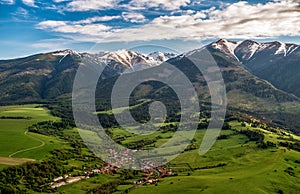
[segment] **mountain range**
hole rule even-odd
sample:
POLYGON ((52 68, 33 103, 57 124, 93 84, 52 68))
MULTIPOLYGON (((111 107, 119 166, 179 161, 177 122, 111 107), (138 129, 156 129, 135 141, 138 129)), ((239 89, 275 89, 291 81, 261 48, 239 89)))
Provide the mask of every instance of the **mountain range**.
POLYGON ((124 50, 113 52, 105 52, 96 54, 80 53, 70 50, 63 50, 47 53, 39 54, 23 58, 10 60, 4 60, 0 61, 0 87, 3 88, 0 92, 0 96, 1 102, 5 102, 16 101, 23 102, 38 101, 44 99, 52 99, 64 94, 71 92, 74 77, 77 69, 81 62, 81 58, 86 57, 96 59, 101 64, 105 64, 106 66, 102 76, 103 79, 126 73, 132 72, 159 65, 170 58, 175 56, 175 54, 157 52, 146 55, 132 51, 124 50))
MULTIPOLYGON (((247 40, 238 42, 222 39, 198 49, 178 55, 177 54, 156 52, 148 55, 133 51, 123 50, 112 52, 103 52, 95 54, 87 53, 80 53, 70 50, 65 50, 39 54, 23 58, 0 61, 0 99, 1 103, 47 102, 65 97, 70 98, 74 77, 83 57, 90 58, 106 66, 101 77, 102 82, 98 87, 95 97, 108 98, 116 77, 122 74, 137 74, 142 70, 147 72, 151 68, 157 68, 166 61, 178 68, 190 78, 196 89, 201 103, 207 103, 210 99, 210 94, 202 74, 194 67, 189 58, 192 53, 200 52, 205 48, 211 53, 220 68, 226 85, 228 101, 228 114, 248 115, 263 119, 271 123, 299 132, 300 124, 300 91, 299 87, 300 65, 300 45, 277 42, 260 43, 252 40, 247 40)), ((163 93, 167 100, 174 95, 166 85, 159 85, 152 83, 144 83, 132 94, 135 99, 160 98, 163 93)))
POLYGON ((216 49, 227 54, 227 55, 232 57, 236 60, 241 62, 244 67, 257 76, 268 81, 278 88, 283 90, 294 94, 300 98, 300 87, 299 89, 300 81, 300 67, 299 63, 300 53, 300 45, 288 43, 278 42, 277 41, 273 42, 261 43, 250 40, 247 40, 239 42, 230 41, 222 39, 218 41, 207 46, 216 49))

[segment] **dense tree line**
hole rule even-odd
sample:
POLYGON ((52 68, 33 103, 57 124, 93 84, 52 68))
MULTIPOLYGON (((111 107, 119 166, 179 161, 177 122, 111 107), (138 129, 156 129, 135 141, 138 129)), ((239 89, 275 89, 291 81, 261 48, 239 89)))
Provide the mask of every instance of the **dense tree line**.
POLYGON ((248 130, 241 130, 240 133, 246 135, 249 139, 249 141, 263 142, 264 138, 264 135, 259 132, 248 130))
POLYGON ((289 149, 292 149, 300 152, 300 143, 298 140, 296 143, 286 142, 280 142, 279 145, 285 147, 289 149))
POLYGON ((9 119, 24 120, 28 120, 32 119, 32 117, 28 117, 18 116, 1 116, 0 119, 9 119))
POLYGON ((28 126, 28 131, 30 132, 37 133, 48 136, 63 136, 63 131, 71 128, 70 123, 66 120, 62 120, 62 122, 47 121, 41 122, 40 122, 29 127, 28 126))
POLYGON ((0 193, 26 193, 27 189, 38 191, 43 191, 46 189, 42 186, 52 181, 53 178, 60 176, 68 172, 61 161, 54 159, 53 160, 31 163, 26 163, 22 165, 5 168, 0 172, 0 193))
POLYGON ((121 180, 114 180, 116 181, 112 181, 108 183, 106 183, 89 191, 88 193, 91 194, 108 194, 112 193, 117 190, 117 186, 121 184, 121 180))

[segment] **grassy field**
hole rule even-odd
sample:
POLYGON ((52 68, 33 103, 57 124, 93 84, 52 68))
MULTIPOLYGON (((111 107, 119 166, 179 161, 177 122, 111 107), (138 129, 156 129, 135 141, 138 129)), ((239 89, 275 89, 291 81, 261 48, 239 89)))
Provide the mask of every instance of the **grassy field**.
POLYGON ((6 165, 17 165, 21 163, 27 162, 31 162, 36 161, 32 159, 20 158, 16 158, 4 157, 0 157, 0 162, 3 166, 6 165))
MULTIPOLYGON (((144 101, 135 105, 127 107, 122 107, 114 109, 114 112, 115 114, 119 114, 126 110, 130 110, 136 108, 145 104, 150 101, 145 100, 147 101, 144 101)), ((98 114, 105 114, 112 115, 113 113, 113 111, 111 110, 107 110, 109 111, 99 111, 95 113, 98 114)))
POLYGON ((58 192, 66 193, 83 194, 87 193, 87 191, 91 189, 106 183, 117 179, 119 177, 117 176, 104 175, 101 175, 87 179, 84 180, 77 183, 64 186, 57 189, 58 192))
POLYGON ((50 137, 32 133, 27 133, 26 131, 27 127, 33 124, 38 122, 51 120, 54 121, 58 121, 61 119, 51 116, 49 111, 36 105, 20 105, 16 106, 0 106, 0 117, 27 117, 23 119, 0 119, 0 161, 1 165, 0 168, 4 166, 3 164, 18 164, 28 160, 29 159, 33 159, 37 160, 45 158, 49 152, 53 149, 63 146, 63 142, 54 137, 50 137), (22 159, 17 159, 13 160, 12 158, 24 158, 22 159))
MULTIPOLYGON (((163 179, 156 185, 139 186, 135 189, 131 190, 132 194, 139 193, 151 194, 166 193, 186 193, 188 194, 199 193, 277 193, 282 191, 285 193, 297 193, 300 189, 300 164, 295 161, 300 159, 300 153, 295 151, 280 147, 276 148, 262 149, 257 148, 256 142, 247 142, 248 138, 242 134, 234 133, 238 130, 243 129, 239 122, 232 122, 233 130, 228 130, 222 131, 222 134, 230 135, 230 139, 218 140, 212 149, 208 153, 203 156, 198 156, 198 150, 187 151, 178 156, 175 160, 171 161, 170 166, 175 168, 172 170, 179 175, 163 179), (187 162, 193 168, 199 169, 192 171, 183 168, 187 162), (226 164, 225 166, 215 167, 219 164, 226 164), (288 168, 292 169, 292 173, 288 173, 288 168), (176 166, 182 166, 182 169, 177 169, 176 166)), ((200 142, 205 131, 197 131, 195 138, 200 142)), ((269 133, 267 140, 278 141, 277 136, 269 133)), ((264 130, 257 128, 253 128, 246 126, 252 130, 264 130)))
MULTIPOLYGON (((223 130, 221 134, 230 137, 227 139, 218 140, 210 151, 202 157, 198 155, 199 149, 186 151, 170 162, 170 166, 178 176, 161 179, 157 185, 138 186, 130 191, 130 193, 147 193, 151 194, 164 193, 224 193, 277 193, 282 191, 285 193, 297 193, 300 189, 300 164, 294 161, 300 160, 300 153, 298 152, 281 147, 277 147, 265 149, 258 148, 256 142, 252 142, 244 135, 237 132, 241 130, 259 131, 265 135, 265 141, 270 141, 276 143, 283 141, 282 138, 287 140, 291 137, 299 141, 299 137, 286 132, 282 135, 257 127, 251 127, 248 123, 244 128, 237 120, 230 123, 232 130, 223 130), (287 172, 289 168, 292 169, 292 173, 287 172), (189 170, 190 167, 197 170, 189 170), (224 165, 217 167, 220 164, 224 165)), ((158 146, 167 141, 173 134, 169 132, 163 133, 159 131, 147 136, 136 136, 121 129, 110 129, 113 138, 126 137, 122 142, 124 145, 142 140, 151 139, 160 136, 155 145, 158 146)), ((206 131, 204 130, 198 130, 195 135, 196 142, 200 143, 206 131)), ((120 185, 115 193, 122 193, 131 185, 120 185)))
MULTIPOLYGON (((184 193, 190 194, 197 193, 281 193, 297 193, 300 189, 300 164, 295 161, 300 159, 300 153, 283 147, 277 147, 265 149, 258 148, 255 141, 251 141, 244 135, 238 132, 241 130, 259 131, 265 135, 265 141, 270 141, 277 143, 284 138, 288 139, 292 136, 295 140, 300 138, 287 132, 283 135, 268 131, 258 127, 251 127, 248 123, 243 127, 240 122, 234 121, 230 123, 233 129, 221 131, 221 135, 227 135, 228 139, 218 140, 210 151, 202 157, 198 155, 199 150, 197 149, 184 152, 175 159, 171 161, 169 165, 177 176, 160 179, 157 185, 136 186, 132 184, 123 185, 119 185, 114 193, 119 194, 124 193, 126 189, 131 188, 129 193, 137 194, 141 193, 145 194, 184 193)), ((106 175, 101 175, 60 188, 57 191, 68 193, 85 193, 91 189, 118 178, 106 175)), ((153 134, 145 136, 137 136, 118 128, 114 128, 109 130, 114 140, 124 136, 126 138, 122 142, 124 145, 139 141, 143 139, 152 139, 159 135, 161 137, 155 142, 156 147, 160 145, 171 137, 173 133, 158 131, 153 134)), ((204 130, 198 130, 195 135, 195 139, 198 145, 199 145, 206 131, 204 130)), ((69 166, 76 166, 84 164, 77 161, 69 161, 69 166)))
MULTIPOLYGON (((160 179, 157 185, 136 186, 132 184, 123 185, 119 185, 115 194, 120 194, 125 192, 125 190, 131 188, 130 193, 156 194, 173 193, 186 193, 188 194, 199 193, 297 193, 300 189, 300 153, 283 147, 278 146, 278 142, 285 141, 300 140, 300 137, 293 135, 288 132, 274 131, 272 132, 259 127, 253 127, 249 124, 245 123, 245 127, 238 121, 229 122, 233 129, 228 130, 224 130, 220 133, 227 136, 228 138, 217 140, 215 144, 211 150, 203 156, 199 156, 198 149, 183 152, 168 164, 172 168, 174 176, 160 179), (270 147, 266 149, 258 148, 256 141, 249 141, 249 138, 238 131, 245 130, 257 131, 265 135, 265 141, 275 142, 278 147, 270 147)), ((4 167, 8 164, 12 165, 22 163, 33 159, 38 160, 46 158, 48 153, 55 148, 59 148, 63 149, 69 146, 57 138, 30 133, 25 133, 28 126, 41 121, 50 120, 60 120, 51 116, 47 110, 35 106, 37 105, 25 105, 23 106, 10 106, 0 107, 0 116, 11 117, 29 117, 32 119, 0 119, 0 169, 4 167), (14 154, 13 159, 7 156, 14 154)), ((174 132, 165 132, 161 130, 149 135, 139 136, 119 128, 113 128, 108 130, 112 138, 119 141, 124 145, 128 145, 145 140, 155 140, 155 142, 144 146, 146 147, 158 147, 167 141, 173 136, 174 132)), ((85 193, 89 190, 114 180, 119 179, 118 173, 116 176, 105 175, 101 175, 59 188, 58 187, 57 192, 66 193, 85 193)), ((97 161, 90 163, 88 167, 86 161, 72 158, 67 161, 69 168, 75 167, 80 168, 86 166, 87 169, 93 168, 97 165, 102 165, 97 161)), ((79 137, 78 130, 83 135, 90 137, 89 142, 98 141, 95 133, 88 131, 83 131, 79 129, 74 129, 65 131, 66 134, 71 134, 79 137)), ((197 130, 194 139, 198 147, 206 131, 206 130, 197 130)), ((81 152, 85 154, 90 154, 85 147, 81 152)), ((137 177, 126 182, 132 183, 137 177)))
MULTIPOLYGON (((197 170, 187 175, 182 174, 176 177, 161 179, 157 186, 152 185, 146 186, 141 186, 131 192, 132 193, 222 193, 276 193, 281 190, 285 193, 297 193, 300 189, 299 170, 296 170, 296 177, 292 176, 284 171, 289 167, 298 168, 300 167, 293 162, 294 157, 300 157, 300 154, 292 151, 285 153, 279 151, 275 153, 268 151, 257 151, 238 158, 233 156, 231 160, 215 160, 211 158, 209 163, 204 160, 198 165, 207 165, 212 163, 227 162, 227 166, 218 168, 197 170)), ((232 154, 237 154, 237 152, 232 150, 232 154)), ((213 155, 217 155, 216 151, 213 155)))

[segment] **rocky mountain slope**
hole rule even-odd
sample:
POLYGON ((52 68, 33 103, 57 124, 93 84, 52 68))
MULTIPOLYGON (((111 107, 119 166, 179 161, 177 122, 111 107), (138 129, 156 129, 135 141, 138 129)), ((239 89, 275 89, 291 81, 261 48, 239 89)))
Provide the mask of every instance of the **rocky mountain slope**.
POLYGON ((299 89, 300 81, 300 45, 280 42, 277 41, 273 42, 261 43, 249 40, 238 42, 222 39, 207 46, 207 48, 215 49, 222 52, 236 60, 242 63, 242 65, 254 74, 259 77, 268 81, 278 88, 283 90, 294 94, 300 98, 300 87, 299 89))

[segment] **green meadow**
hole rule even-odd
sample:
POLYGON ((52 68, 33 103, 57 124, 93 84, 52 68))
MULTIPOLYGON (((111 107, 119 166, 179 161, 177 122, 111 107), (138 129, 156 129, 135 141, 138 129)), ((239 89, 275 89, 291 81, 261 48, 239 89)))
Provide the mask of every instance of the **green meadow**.
MULTIPOLYGON (((169 163, 170 167, 177 176, 168 177, 159 180, 158 184, 154 185, 150 185, 132 186, 129 193, 137 194, 141 193, 145 194, 172 193, 185 193, 189 194, 198 193, 285 193, 298 193, 300 190, 300 165, 297 161, 300 161, 300 153, 280 146, 264 149, 258 148, 256 141, 249 141, 248 137, 237 131, 244 130, 259 131, 265 135, 265 141, 270 141, 278 144, 284 138, 288 139, 291 135, 295 139, 299 139, 299 136, 292 135, 286 131, 284 135, 271 132, 258 127, 252 127, 248 124, 242 127, 240 122, 234 121, 229 123, 233 129, 221 131, 221 135, 227 135, 228 139, 223 139, 217 140, 215 144, 209 152, 202 156, 198 154, 199 150, 197 149, 184 152, 169 163)), ((156 146, 168 140, 172 134, 168 132, 159 134, 159 131, 149 136, 144 136, 153 140, 154 136, 160 135, 160 139, 156 142, 156 146)), ((136 142, 141 140, 140 136, 129 135, 127 132, 127 138, 123 142, 125 145, 131 142, 136 142)), ((199 147, 199 145, 206 131, 204 130, 198 130, 195 135, 195 139, 199 147)), ((124 131, 117 129, 112 129, 113 137, 124 135, 124 131)), ((123 193, 129 186, 120 185, 115 193, 123 193)))
POLYGON ((71 193, 78 194, 83 193, 81 194, 87 193, 90 189, 115 180, 120 177, 116 176, 104 175, 100 175, 98 176, 89 178, 76 183, 64 186, 57 189, 58 192, 65 193, 71 193))
MULTIPOLYGON (((26 132, 27 128, 33 124, 44 121, 52 120, 53 121, 58 121, 61 119, 51 116, 49 111, 43 108, 38 105, 18 105, 14 106, 0 106, 0 161, 0 165, 2 160, 9 160, 6 158, 15 158, 15 162, 10 164, 18 164, 24 162, 24 161, 16 158, 23 158, 38 160, 46 158, 48 153, 52 150, 60 147, 64 145, 62 141, 54 137, 50 137, 38 134, 26 132)), ((6 165, 1 164, 0 168, 6 165)), ((2 163, 6 164, 9 162, 4 162, 2 163)))
MULTIPOLYGON (((221 131, 221 135, 226 136, 224 139, 218 139, 212 148, 204 155, 200 156, 198 148, 205 134, 206 130, 197 130, 193 141, 197 145, 197 149, 186 150, 173 160, 168 163, 173 172, 173 176, 160 179, 158 183, 154 185, 134 185, 133 182, 141 177, 138 175, 116 187, 114 193, 119 194, 127 192, 135 194, 155 194, 176 193, 180 194, 185 193, 189 194, 198 193, 299 193, 300 189, 300 153, 291 149, 279 146, 279 142, 288 142, 299 141, 300 137, 287 132, 283 132, 279 130, 270 131, 259 127, 254 127, 247 123, 243 123, 236 121, 229 122, 231 129, 221 131), (257 141, 252 141, 245 135, 240 132, 244 130, 256 131, 264 135, 264 142, 273 142, 277 146, 264 149, 258 147, 257 141)), ((67 149, 69 145, 56 137, 30 133, 26 133, 27 127, 38 122, 50 120, 60 120, 51 116, 48 110, 41 108, 36 105, 23 105, 21 106, 10 106, 0 107, 0 117, 27 117, 31 119, 0 119, 0 138, 1 142, 0 151, 0 168, 5 167, 8 163, 15 164, 19 164, 28 161, 46 159, 50 151, 56 148, 67 149), (8 157, 13 154, 12 158, 8 157)), ((170 139, 175 132, 159 130, 150 135, 137 135, 120 128, 112 128, 107 130, 111 137, 123 145, 128 146, 136 144, 141 144, 143 148, 154 147, 159 147, 170 139)), ((55 192, 70 193, 85 193, 98 186, 120 179, 120 175, 116 173, 116 176, 104 175, 100 175, 65 186, 58 188, 55 192)), ((69 168, 93 168, 97 165, 101 165, 98 160, 91 162, 71 158, 66 161, 69 168)), ((94 132, 77 129, 65 130, 65 134, 73 135, 80 138, 78 131, 82 135, 89 137, 89 141, 93 142, 99 140, 94 132)), ((87 156, 91 154, 85 147, 81 152, 87 156)))
POLYGON ((282 191, 285 193, 296 193, 300 190, 299 171, 300 165, 294 163, 295 158, 300 158, 299 152, 289 151, 285 153, 282 151, 273 152, 269 150, 261 151, 248 149, 236 150, 230 149, 223 153, 215 151, 210 152, 207 157, 201 157, 191 153, 187 153, 172 162, 175 164, 180 162, 193 162, 197 161, 202 167, 225 162, 227 165, 223 167, 219 167, 208 169, 202 169, 191 172, 182 172, 177 176, 161 179, 157 185, 140 186, 135 189, 133 189, 131 193, 212 193, 278 193, 282 191), (292 176, 286 172, 285 172, 288 167, 295 169, 295 176, 292 176), (243 155, 243 151, 249 152, 243 155), (185 160, 181 160, 184 156, 185 160))
POLYGON ((139 107, 147 103, 148 102, 150 102, 146 100, 142 102, 132 106, 126 107, 115 108, 112 112, 112 110, 103 111, 99 111, 95 113, 98 114, 106 114, 110 115, 115 114, 119 114, 126 110, 131 110, 135 108, 139 107))

